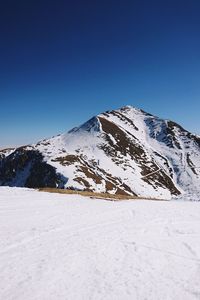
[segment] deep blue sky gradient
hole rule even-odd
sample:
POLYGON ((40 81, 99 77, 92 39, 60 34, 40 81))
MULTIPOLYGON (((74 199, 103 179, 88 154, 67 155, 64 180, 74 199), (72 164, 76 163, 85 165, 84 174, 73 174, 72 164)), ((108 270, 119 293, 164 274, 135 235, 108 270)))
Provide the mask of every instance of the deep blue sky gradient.
POLYGON ((200 1, 190 0, 156 1, 152 0, 112 1, 82 1, 42 0, 16 1, 8 0, 1 3, 0 14, 0 147, 14 146, 28 143, 66 131, 103 111, 120 107, 129 104, 165 118, 172 119, 178 122, 190 131, 200 134, 200 1))

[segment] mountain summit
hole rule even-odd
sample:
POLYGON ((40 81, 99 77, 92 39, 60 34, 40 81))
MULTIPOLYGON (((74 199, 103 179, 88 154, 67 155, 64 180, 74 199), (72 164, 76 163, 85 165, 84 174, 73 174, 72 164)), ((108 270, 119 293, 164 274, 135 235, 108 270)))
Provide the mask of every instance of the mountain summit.
POLYGON ((126 106, 116 110, 107 111, 92 118, 82 125, 55 137, 41 141, 36 144, 26 146, 11 150, 0 150, 0 185, 35 187, 55 187, 103 192, 162 198, 169 198, 173 195, 178 195, 189 191, 193 192, 200 191, 200 138, 184 129, 179 125, 169 120, 164 120, 131 106, 126 106))

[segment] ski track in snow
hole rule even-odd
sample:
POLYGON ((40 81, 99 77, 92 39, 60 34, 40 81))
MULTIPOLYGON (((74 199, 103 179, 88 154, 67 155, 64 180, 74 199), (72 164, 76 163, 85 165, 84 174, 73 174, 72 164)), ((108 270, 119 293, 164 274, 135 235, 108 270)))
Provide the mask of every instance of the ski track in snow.
POLYGON ((0 187, 0 196, 0 299, 13 300, 25 300, 96 299, 134 299, 145 300, 180 299, 187 300, 200 298, 200 202, 176 201, 149 201, 142 200, 113 202, 86 198, 78 195, 64 195, 43 193, 28 189, 0 187))

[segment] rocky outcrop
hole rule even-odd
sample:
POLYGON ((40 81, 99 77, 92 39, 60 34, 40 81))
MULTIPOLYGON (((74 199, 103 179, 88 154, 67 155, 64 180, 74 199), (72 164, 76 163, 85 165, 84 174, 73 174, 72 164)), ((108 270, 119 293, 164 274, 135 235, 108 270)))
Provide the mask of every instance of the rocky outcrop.
POLYGON ((63 188, 67 181, 62 175, 57 173, 55 168, 43 161, 43 155, 39 151, 26 149, 26 147, 17 148, 13 153, 8 156, 1 159, 0 176, 0 185, 13 186, 22 186, 31 188, 48 187, 58 187, 63 188))

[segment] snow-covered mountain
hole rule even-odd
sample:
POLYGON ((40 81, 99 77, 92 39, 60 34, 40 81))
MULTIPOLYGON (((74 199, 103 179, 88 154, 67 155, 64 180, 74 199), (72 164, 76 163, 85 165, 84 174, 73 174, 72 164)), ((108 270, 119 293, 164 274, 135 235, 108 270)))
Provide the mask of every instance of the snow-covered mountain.
POLYGON ((200 193, 200 138, 184 129, 179 125, 171 121, 162 119, 130 106, 126 106, 116 110, 108 111, 94 117, 79 127, 73 129, 68 132, 49 139, 44 140, 32 145, 0 151, 0 185, 35 187, 41 187, 45 186, 89 190, 99 192, 118 193, 160 198, 169 198, 173 195, 177 195, 187 192, 200 193))

